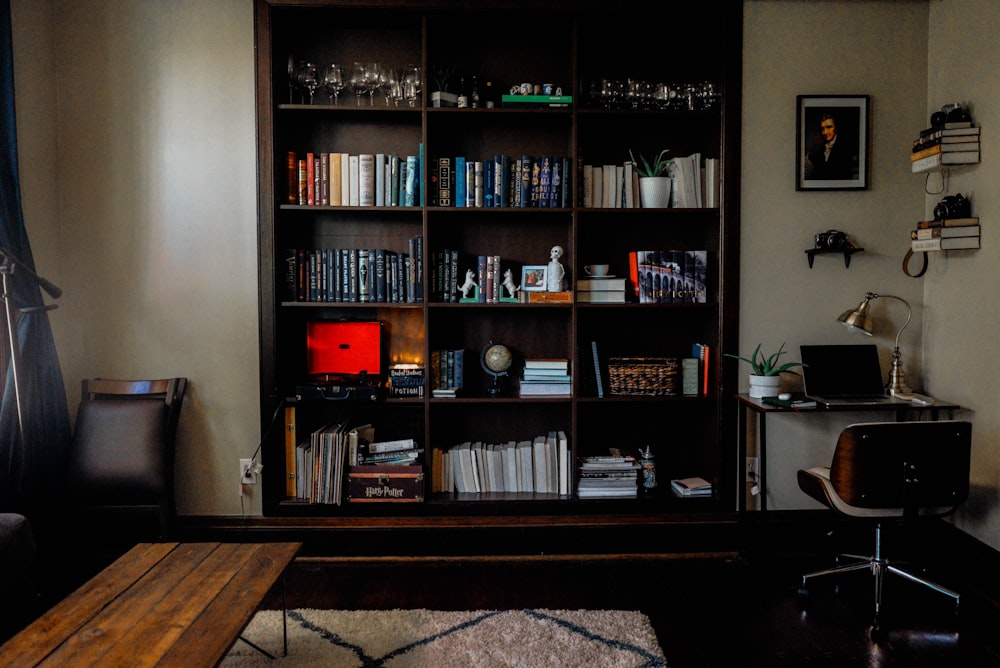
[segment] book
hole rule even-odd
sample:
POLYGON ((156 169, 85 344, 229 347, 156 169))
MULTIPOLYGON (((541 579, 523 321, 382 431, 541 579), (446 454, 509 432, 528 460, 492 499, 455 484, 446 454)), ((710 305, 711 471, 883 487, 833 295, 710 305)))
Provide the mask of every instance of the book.
POLYGON ((942 238, 924 239, 917 239, 911 240, 911 249, 915 252, 937 251, 942 250, 975 249, 980 248, 980 236, 974 236, 972 237, 942 238))
POLYGON ((939 153, 933 154, 911 162, 911 173, 918 173, 928 171, 942 166, 964 164, 974 164, 980 162, 980 155, 979 151, 958 151, 957 152, 939 153))
POLYGON ((943 144, 939 143, 917 149, 911 152, 911 161, 916 161, 932 155, 972 152, 978 154, 980 149, 978 141, 974 142, 943 144))
POLYGON ((761 398, 762 403, 777 406, 796 409, 805 408, 817 408, 817 402, 801 394, 797 394, 788 399, 782 399, 777 396, 766 396, 761 398))
POLYGON ((577 301, 583 303, 626 303, 625 293, 624 289, 615 291, 582 291, 577 294, 577 301))
POLYGON ((980 225, 970 225, 968 226, 941 227, 923 228, 919 228, 911 232, 911 239, 927 239, 944 238, 967 237, 980 236, 980 225))
POLYGON ((466 158, 462 156, 455 156, 453 163, 453 172, 454 176, 453 187, 452 202, 455 207, 466 207, 467 187, 466 158))
POLYGON ((577 282, 577 291, 606 291, 625 290, 626 286, 626 278, 610 278, 598 279, 591 278, 585 279, 579 279, 577 282))
POLYGON ((591 354, 594 372, 596 397, 600 398, 604 398, 604 387, 601 369, 601 365, 598 350, 597 341, 591 341, 591 354))
POLYGON ((527 358, 524 363, 524 369, 555 369, 565 371, 569 365, 569 360, 565 358, 527 358))
POLYGON ((406 159, 406 171, 405 194, 401 196, 402 201, 400 206, 417 206, 419 197, 420 187, 420 166, 418 156, 410 155, 406 159))
POLYGON ((375 206, 376 181, 375 166, 375 158, 374 154, 360 154, 357 156, 358 162, 358 206, 375 206))
POLYGON ((712 492, 712 485, 706 480, 700 477, 690 477, 686 478, 671 480, 671 486, 673 490, 677 495, 686 497, 699 496, 711 496, 712 492))
POLYGON ((924 221, 918 222, 917 229, 930 229, 942 227, 970 226, 979 225, 979 217, 971 217, 969 218, 959 218, 924 221))

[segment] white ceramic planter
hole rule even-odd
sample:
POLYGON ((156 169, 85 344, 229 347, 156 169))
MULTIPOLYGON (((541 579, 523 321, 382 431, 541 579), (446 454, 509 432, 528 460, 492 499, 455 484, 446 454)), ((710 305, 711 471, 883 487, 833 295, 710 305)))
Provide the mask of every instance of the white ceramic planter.
POLYGON ((780 374, 771 376, 761 376, 749 374, 749 396, 755 398, 760 398, 766 396, 777 396, 780 392, 782 381, 780 374))
POLYGON ((670 206, 670 198, 672 179, 669 177, 644 177, 639 179, 641 208, 666 208, 670 206))

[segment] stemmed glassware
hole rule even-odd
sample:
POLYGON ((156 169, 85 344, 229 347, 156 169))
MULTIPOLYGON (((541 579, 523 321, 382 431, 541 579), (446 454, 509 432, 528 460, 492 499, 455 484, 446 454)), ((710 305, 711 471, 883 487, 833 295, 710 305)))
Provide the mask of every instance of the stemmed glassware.
POLYGON ((339 94, 346 86, 343 69, 341 65, 334 63, 326 66, 324 70, 322 81, 322 85, 329 95, 331 104, 337 104, 339 101, 339 94))
POLYGON ((374 61, 366 62, 367 74, 366 83, 369 96, 370 106, 374 106, 374 93, 381 88, 381 64, 374 61))
POLYGON ((300 86, 307 90, 309 94, 309 104, 312 104, 315 91, 320 87, 320 81, 317 67, 314 63, 306 62, 301 62, 298 71, 296 79, 300 86))
POLYGON ((385 97, 386 107, 390 106, 390 102, 394 97, 394 90, 399 87, 399 76, 398 71, 394 68, 384 66, 380 68, 378 77, 379 83, 379 88, 385 97))
POLYGON ((370 91, 369 83, 370 79, 368 64, 363 62, 354 62, 349 79, 349 86, 355 94, 357 101, 357 106, 361 107, 361 100, 365 93, 370 91))
POLYGON ((407 65, 403 74, 403 89, 404 97, 408 102, 409 106, 413 107, 422 90, 422 72, 420 66, 412 65, 407 65))

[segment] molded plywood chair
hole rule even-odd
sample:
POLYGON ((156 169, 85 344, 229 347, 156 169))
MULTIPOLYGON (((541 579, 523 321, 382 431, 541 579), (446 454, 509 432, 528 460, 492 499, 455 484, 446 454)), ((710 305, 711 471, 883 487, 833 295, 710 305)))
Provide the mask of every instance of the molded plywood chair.
POLYGON ((953 598, 957 608, 960 597, 958 593, 903 569, 883 557, 881 546, 883 524, 912 518, 941 516, 951 512, 968 497, 971 442, 971 422, 943 421, 866 423, 850 425, 839 436, 831 466, 798 471, 799 486, 808 495, 841 514, 874 524, 874 555, 844 555, 851 563, 807 574, 802 577, 803 595, 810 580, 822 576, 853 571, 870 571, 875 577, 875 615, 872 629, 873 635, 879 633, 883 581, 886 574, 896 575, 927 587, 953 598))
POLYGON ((175 513, 174 498, 174 463, 176 432, 187 381, 184 377, 155 380, 130 380, 88 379, 83 381, 83 394, 72 439, 68 480, 69 501, 74 517, 85 511, 88 517, 97 512, 156 512, 160 539, 170 536, 175 513))

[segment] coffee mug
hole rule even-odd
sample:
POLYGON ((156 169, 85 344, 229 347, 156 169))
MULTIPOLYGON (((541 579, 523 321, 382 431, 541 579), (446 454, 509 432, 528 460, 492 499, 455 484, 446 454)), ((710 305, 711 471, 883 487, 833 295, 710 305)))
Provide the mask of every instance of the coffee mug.
POLYGON ((534 87, 532 83, 528 82, 520 83, 519 92, 522 95, 532 95, 534 87))
POLYGON ((592 265, 588 265, 584 266, 584 270, 589 276, 596 277, 604 277, 608 275, 609 268, 609 264, 596 264, 592 265))

